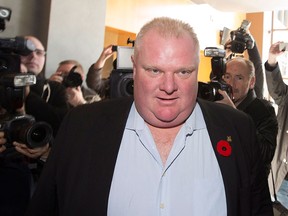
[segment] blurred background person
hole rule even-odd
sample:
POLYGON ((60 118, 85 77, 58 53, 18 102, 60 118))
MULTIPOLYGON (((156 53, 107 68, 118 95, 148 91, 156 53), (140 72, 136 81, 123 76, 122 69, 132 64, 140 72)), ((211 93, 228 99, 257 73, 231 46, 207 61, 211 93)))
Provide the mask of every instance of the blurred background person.
MULTIPOLYGON (((8 103, 4 100, 0 100, 1 104, 1 114, 0 119, 3 121, 12 116, 25 117, 26 122, 33 117, 37 123, 41 122, 46 123, 51 126, 51 131, 46 135, 50 137, 48 142, 40 146, 31 146, 26 142, 16 142, 8 135, 9 131, 16 133, 13 129, 9 128, 1 134, 0 173, 0 183, 2 186, 0 189, 1 196, 0 201, 0 215, 15 215, 19 216, 24 214, 26 207, 33 192, 36 186, 45 162, 53 145, 53 139, 56 135, 61 122, 68 110, 68 106, 65 89, 62 85, 56 82, 47 81, 42 71, 45 63, 45 57, 46 53, 43 45, 35 36, 25 36, 24 38, 31 41, 34 45, 35 49, 27 55, 20 55, 21 63, 18 70, 23 73, 30 72, 36 76, 36 84, 29 86, 23 87, 23 97, 21 101, 21 105, 10 110, 8 103), (30 117, 25 116, 27 113, 30 117)), ((29 126, 20 124, 18 131, 25 131, 29 126)), ((10 99, 9 94, 1 90, 1 99, 8 97, 10 99)), ((19 104, 19 100, 14 104, 19 104)))
POLYGON ((91 89, 85 87, 82 84, 85 79, 85 73, 83 67, 78 61, 74 60, 65 60, 61 62, 60 62, 56 71, 54 74, 53 73, 49 79, 50 80, 55 81, 60 83, 63 84, 66 89, 67 98, 70 105, 70 106, 74 107, 82 104, 94 102, 101 100, 100 96, 94 91, 91 89))
POLYGON ((65 89, 62 85, 57 82, 50 81, 46 79, 42 71, 44 67, 45 62, 45 58, 46 52, 43 45, 36 37, 32 36, 26 36, 25 38, 33 42, 36 48, 33 52, 26 56, 21 56, 21 63, 27 68, 28 72, 32 72, 36 77, 36 84, 28 87, 26 94, 27 96, 25 102, 25 110, 27 114, 31 114, 35 117, 36 121, 44 121, 48 123, 52 126, 53 132, 54 137, 57 132, 62 120, 66 114, 68 110, 68 106, 66 94, 65 89))
POLYGON ((270 46, 269 52, 268 59, 265 63, 265 72, 268 91, 277 106, 277 117, 279 128, 277 139, 277 145, 274 157, 272 163, 272 181, 269 181, 270 184, 272 182, 272 186, 270 185, 270 189, 275 189, 275 195, 273 190, 271 192, 276 200, 280 201, 281 204, 288 208, 288 178, 287 174, 288 170, 288 123, 287 119, 288 115, 288 86, 283 80, 281 73, 280 67, 278 63, 278 57, 285 52, 279 48, 280 42, 276 42, 270 46))

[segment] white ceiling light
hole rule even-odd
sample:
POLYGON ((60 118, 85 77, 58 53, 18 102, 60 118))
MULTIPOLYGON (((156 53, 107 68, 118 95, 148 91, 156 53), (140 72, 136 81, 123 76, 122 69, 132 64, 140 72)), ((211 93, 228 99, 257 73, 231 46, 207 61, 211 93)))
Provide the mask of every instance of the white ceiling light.
POLYGON ((288 10, 288 1, 286 0, 228 0, 191 0, 193 3, 198 4, 208 4, 212 7, 220 11, 231 12, 247 12, 245 13, 254 12, 272 11, 275 10, 288 10))

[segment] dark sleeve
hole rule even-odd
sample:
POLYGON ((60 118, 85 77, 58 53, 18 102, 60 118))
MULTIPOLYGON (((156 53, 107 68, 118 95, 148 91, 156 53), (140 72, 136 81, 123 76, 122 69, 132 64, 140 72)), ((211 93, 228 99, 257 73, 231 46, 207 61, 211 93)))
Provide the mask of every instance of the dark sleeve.
POLYGON ((263 98, 263 86, 264 82, 263 67, 261 58, 257 47, 256 42, 254 46, 252 49, 248 49, 249 60, 253 62, 255 69, 255 73, 256 81, 254 89, 257 97, 259 98, 263 98))
POLYGON ((262 99, 263 103, 259 103, 260 106, 254 110, 261 110, 261 112, 259 112, 255 113, 255 116, 252 116, 253 120, 256 124, 256 128, 257 142, 259 143, 260 147, 261 155, 263 159, 263 162, 265 166, 267 177, 270 169, 270 165, 274 155, 276 147, 277 139, 278 128, 278 124, 274 108, 270 103, 269 101, 263 100, 262 99))
POLYGON ((108 87, 109 89, 108 83, 109 85, 108 79, 106 79, 102 78, 102 68, 98 69, 94 69, 94 64, 92 64, 89 69, 87 75, 86 80, 87 86, 95 91, 96 91, 96 93, 100 95, 101 98, 103 98, 107 95, 108 87))
POLYGON ((286 102, 288 95, 288 87, 284 82, 282 78, 282 77, 278 63, 277 64, 275 67, 271 67, 266 60, 265 65, 265 71, 266 79, 268 90, 269 93, 277 105, 280 106, 286 103, 286 102))
POLYGON ((25 101, 25 107, 27 114, 29 114, 35 117, 36 121, 42 121, 46 122, 51 125, 54 135, 55 136, 61 123, 61 122, 68 110, 68 107, 65 89, 62 85, 54 82, 49 83, 49 84, 51 88, 51 93, 48 102, 47 102, 37 94, 33 92, 30 92, 25 101))

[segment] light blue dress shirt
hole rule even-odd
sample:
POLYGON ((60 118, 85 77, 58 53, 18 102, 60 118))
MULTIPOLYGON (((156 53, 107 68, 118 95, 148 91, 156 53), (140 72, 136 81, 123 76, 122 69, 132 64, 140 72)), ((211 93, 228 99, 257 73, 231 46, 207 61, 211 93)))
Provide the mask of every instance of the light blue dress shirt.
POLYGON ((193 112, 179 131, 165 165, 162 162, 151 134, 147 126, 135 108, 134 103, 131 108, 129 116, 123 136, 116 164, 111 186, 108 205, 108 216, 189 216, 223 216, 227 215, 226 199, 223 181, 219 166, 213 149, 211 143, 201 109, 197 103, 193 112))

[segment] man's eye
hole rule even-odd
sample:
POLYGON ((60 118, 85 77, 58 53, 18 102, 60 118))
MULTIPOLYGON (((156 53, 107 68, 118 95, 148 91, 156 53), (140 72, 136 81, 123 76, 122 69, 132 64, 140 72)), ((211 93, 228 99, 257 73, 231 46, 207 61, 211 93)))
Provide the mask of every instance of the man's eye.
POLYGON ((237 75, 236 80, 243 80, 243 78, 239 76, 238 77, 237 75))
POLYGON ((189 77, 192 73, 194 71, 190 70, 184 70, 179 72, 178 71, 178 75, 182 78, 186 78, 189 77))
POLYGON ((159 74, 161 72, 157 69, 151 68, 146 68, 145 70, 150 73, 150 74, 155 75, 159 74))
POLYGON ((230 79, 230 76, 228 75, 224 75, 223 78, 226 79, 230 79))
POLYGON ((159 70, 155 69, 151 69, 151 72, 154 74, 158 74, 159 72, 159 70))

